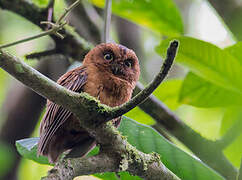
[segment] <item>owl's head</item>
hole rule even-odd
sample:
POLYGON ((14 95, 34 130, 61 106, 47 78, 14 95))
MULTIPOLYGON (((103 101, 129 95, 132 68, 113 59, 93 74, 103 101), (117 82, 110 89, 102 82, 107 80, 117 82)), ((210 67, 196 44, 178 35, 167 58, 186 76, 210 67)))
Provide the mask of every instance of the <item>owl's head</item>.
POLYGON ((86 56, 84 60, 83 65, 92 64, 99 68, 102 71, 106 71, 104 72, 110 73, 111 76, 115 76, 124 80, 127 81, 133 85, 137 82, 140 74, 140 70, 138 58, 134 52, 126 47, 118 44, 112 43, 103 43, 98 45, 89 52, 86 56))

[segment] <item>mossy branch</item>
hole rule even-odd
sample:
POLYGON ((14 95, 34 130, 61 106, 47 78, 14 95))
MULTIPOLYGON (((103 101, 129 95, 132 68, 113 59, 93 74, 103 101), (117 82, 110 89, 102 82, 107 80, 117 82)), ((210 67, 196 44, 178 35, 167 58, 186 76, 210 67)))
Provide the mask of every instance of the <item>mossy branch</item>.
MULTIPOLYGON (((125 162, 126 166, 121 168, 122 171, 127 171, 135 175, 146 178, 151 176, 155 176, 159 179, 179 179, 164 166, 157 156, 153 154, 145 154, 139 151, 129 144, 126 139, 121 136, 115 128, 111 124, 113 123, 102 124, 97 128, 93 124, 93 119, 99 119, 102 123, 109 119, 123 115, 119 113, 112 113, 118 110, 118 108, 112 108, 102 104, 92 97, 85 93, 81 93, 79 94, 71 91, 57 84, 15 57, 11 56, 11 55, 0 50, 0 67, 17 79, 39 94, 64 107, 72 112, 81 119, 80 123, 89 133, 94 135, 97 141, 102 147, 106 147, 104 151, 102 151, 114 156, 111 156, 120 167, 116 170, 119 171, 121 166, 119 162, 125 162)), ((168 57, 161 69, 161 71, 155 79, 160 82, 153 81, 147 88, 149 93, 144 92, 147 96, 152 93, 150 89, 155 89, 164 78, 168 71, 174 59, 178 44, 175 40, 168 49, 168 57)), ((70 177, 72 178, 81 174, 77 174, 70 172, 70 177), (73 177, 71 177, 72 173, 73 177)), ((128 108, 132 108, 138 104, 138 100, 135 100, 136 105, 128 106, 128 108)), ((73 172, 74 167, 70 166, 68 170, 73 172)), ((144 97, 140 97, 139 100, 141 102, 144 97)), ((142 92, 138 97, 145 95, 142 92)), ((132 101, 127 104, 132 104, 132 101)), ((127 106, 124 110, 127 111, 127 106)), ((64 162, 65 166, 68 163, 64 162)))
POLYGON ((102 129, 98 130, 98 134, 101 133, 102 139, 107 140, 109 145, 102 152, 97 155, 89 157, 68 159, 64 159, 57 163, 54 169, 50 170, 47 176, 41 179, 44 180, 71 180, 75 177, 83 175, 89 175, 97 173, 112 172, 119 172, 126 171, 133 175, 139 176, 145 179, 168 180, 179 180, 179 178, 175 175, 161 163, 159 156, 156 153, 146 154, 139 151, 129 144, 112 126, 107 126, 102 129), (111 135, 111 142, 110 140, 110 136, 107 138, 102 137, 104 135, 111 135), (102 134, 105 129, 106 133, 102 134))
POLYGON ((167 58, 162 66, 161 70, 152 82, 143 90, 136 96, 127 103, 119 107, 112 108, 102 104, 98 101, 85 93, 81 93, 79 94, 71 91, 57 84, 32 68, 17 58, 10 55, 0 50, 0 67, 9 73, 17 79, 36 92, 46 98, 66 108, 74 113, 78 116, 88 115, 90 121, 86 121, 93 123, 92 119, 98 116, 99 122, 103 123, 120 116, 132 109, 147 98, 158 86, 166 76, 170 68, 175 57, 176 52, 178 45, 178 41, 173 41, 167 51, 167 58))

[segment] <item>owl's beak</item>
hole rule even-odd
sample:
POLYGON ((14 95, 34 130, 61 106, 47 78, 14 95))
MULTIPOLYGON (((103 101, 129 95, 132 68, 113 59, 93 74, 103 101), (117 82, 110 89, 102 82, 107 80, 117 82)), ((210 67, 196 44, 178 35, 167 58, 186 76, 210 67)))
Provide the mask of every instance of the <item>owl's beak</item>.
POLYGON ((121 65, 115 62, 113 64, 112 62, 111 69, 113 74, 116 75, 121 75, 122 74, 121 65))

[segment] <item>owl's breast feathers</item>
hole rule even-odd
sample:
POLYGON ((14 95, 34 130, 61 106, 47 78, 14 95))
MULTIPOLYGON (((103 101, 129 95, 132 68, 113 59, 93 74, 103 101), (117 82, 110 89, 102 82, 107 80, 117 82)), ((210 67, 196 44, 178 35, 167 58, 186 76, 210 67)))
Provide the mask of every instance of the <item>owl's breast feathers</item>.
POLYGON ((84 87, 83 88, 84 92, 86 92, 92 96, 96 97, 103 104, 105 104, 112 107, 121 105, 122 104, 128 101, 131 97, 133 89, 132 85, 128 82, 111 74, 107 71, 98 69, 99 68, 94 65, 89 65, 87 69, 87 81, 84 87))
MULTIPOLYGON (((78 145, 80 146, 79 149, 79 155, 82 156, 91 150, 96 145, 95 139, 89 136, 88 132, 81 128, 79 124, 79 120, 69 111, 58 105, 50 101, 47 101, 47 107, 46 112, 40 126, 40 139, 38 145, 38 155, 43 155, 48 156, 49 162, 56 162, 58 158, 61 153, 78 145)), ((68 72, 62 76, 60 78, 57 83, 65 87, 70 90, 77 92, 86 92, 100 100, 101 103, 111 106, 111 107, 120 105, 128 101, 132 95, 132 91, 133 87, 127 82, 119 78, 112 76, 104 71, 99 71, 95 66, 88 65, 90 66, 82 66, 68 72)), ((120 124, 115 122, 115 125, 117 126, 120 124)))

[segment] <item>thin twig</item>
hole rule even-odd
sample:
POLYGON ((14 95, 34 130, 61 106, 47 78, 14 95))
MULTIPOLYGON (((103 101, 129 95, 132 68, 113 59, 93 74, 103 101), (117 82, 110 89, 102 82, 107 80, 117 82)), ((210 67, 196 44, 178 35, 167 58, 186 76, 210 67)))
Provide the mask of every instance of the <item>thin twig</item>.
POLYGON ((54 30, 52 29, 49 30, 36 35, 26 38, 25 38, 21 40, 20 40, 10 43, 3 45, 0 46, 0 49, 6 48, 12 46, 25 42, 35 39, 48 35, 54 32, 54 30))
POLYGON ((56 50, 57 49, 50 49, 52 50, 47 50, 40 52, 36 52, 29 54, 25 55, 25 58, 28 59, 33 59, 38 58, 39 60, 39 58, 55 54, 57 53, 56 50))
POLYGON ((53 27, 49 30, 33 36, 25 38, 21 40, 20 40, 10 43, 3 45, 0 46, 0 49, 6 48, 11 46, 25 42, 39 38, 47 35, 54 34, 59 37, 63 39, 65 37, 59 33, 57 32, 60 30, 68 23, 62 20, 64 20, 64 19, 71 10, 79 4, 80 0, 77 0, 71 5, 67 8, 66 8, 64 13, 59 17, 56 23, 54 23, 46 21, 41 22, 41 24, 47 24, 52 26, 53 27))
POLYGON ((179 42, 175 40, 172 42, 171 42, 169 47, 167 50, 167 56, 162 66, 160 71, 153 80, 146 88, 139 93, 132 99, 128 102, 118 107, 112 108, 112 114, 111 116, 115 117, 120 116, 126 113, 144 101, 148 96, 152 94, 152 93, 161 83, 164 79, 168 73, 168 72, 170 69, 176 55, 177 50, 179 42))
POLYGON ((109 41, 110 28, 111 18, 111 14, 112 0, 106 0, 105 5, 105 9, 104 20, 105 18, 104 23, 104 29, 103 38, 103 42, 108 43, 109 41))
POLYGON ((67 8, 66 8, 64 12, 59 18, 56 23, 57 24, 61 24, 62 20, 67 16, 69 12, 77 6, 79 5, 80 1, 81 0, 78 0, 76 1, 67 8))

